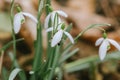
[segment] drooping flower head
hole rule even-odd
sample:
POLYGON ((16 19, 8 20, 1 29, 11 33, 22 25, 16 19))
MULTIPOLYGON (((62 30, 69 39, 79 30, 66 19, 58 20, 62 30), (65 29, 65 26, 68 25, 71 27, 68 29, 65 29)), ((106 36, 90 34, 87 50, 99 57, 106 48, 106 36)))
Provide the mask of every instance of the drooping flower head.
POLYGON ((32 15, 29 13, 24 12, 20 12, 16 14, 15 13, 14 20, 14 24, 13 22, 14 26, 14 30, 16 34, 17 33, 20 31, 21 25, 22 24, 25 22, 25 17, 23 16, 26 16, 30 18, 35 22, 37 23, 38 22, 36 18, 32 15))
POLYGON ((60 26, 62 27, 59 29, 58 30, 53 37, 52 41, 51 42, 51 47, 53 47, 57 45, 62 39, 64 33, 67 37, 68 37, 72 44, 73 43, 74 45, 74 40, 70 33, 69 34, 66 30, 65 32, 65 27, 63 26, 65 26, 63 22, 60 26), (63 25, 62 26, 62 24, 63 24, 63 25))
POLYGON ((106 37, 107 38, 100 38, 96 41, 95 45, 98 46, 100 45, 99 50, 99 54, 100 60, 104 60, 105 57, 107 52, 110 47, 110 43, 111 44, 114 46, 120 51, 120 46, 115 40, 111 39, 110 39, 106 37))
POLYGON ((52 40, 51 43, 51 47, 53 47, 57 45, 61 40, 64 33, 67 37, 68 37, 73 44, 74 44, 74 40, 70 34, 71 33, 69 33, 64 30, 60 29, 59 31, 54 34, 56 35, 54 35, 52 40))

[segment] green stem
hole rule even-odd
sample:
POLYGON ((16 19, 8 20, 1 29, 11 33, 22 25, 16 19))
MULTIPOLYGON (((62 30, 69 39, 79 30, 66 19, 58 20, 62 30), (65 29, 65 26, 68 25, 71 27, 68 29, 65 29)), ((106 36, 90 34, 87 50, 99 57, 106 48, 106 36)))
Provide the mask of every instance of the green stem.
MULTIPOLYGON (((9 45, 12 45, 14 41, 10 41, 10 42, 4 45, 0 50, 0 52, 5 51, 7 49, 9 49, 7 48, 11 46, 9 45)), ((23 38, 19 39, 16 39, 16 43, 17 42, 24 40, 23 38)), ((0 54, 1 56, 1 52, 0 54)))
MULTIPOLYGON (((46 6, 46 14, 48 15, 50 12, 48 6, 46 6)), ((46 4, 50 6, 51 5, 51 1, 50 0, 46 0, 46 4)))
POLYGON ((12 32, 13 42, 13 48, 14 56, 14 60, 15 62, 16 54, 16 40, 14 30, 13 19, 14 21, 14 16, 13 11, 14 13, 14 0, 12 0, 11 7, 10 11, 11 9, 10 15, 12 28, 12 32))
POLYGON ((109 24, 94 24, 90 25, 84 30, 80 33, 78 35, 74 40, 76 41, 79 37, 83 35, 87 30, 98 27, 105 26, 112 26, 109 24))
POLYGON ((58 62, 60 53, 59 52, 60 46, 57 46, 56 50, 54 54, 55 54, 54 57, 53 64, 51 68, 50 74, 48 76, 48 80, 52 80, 53 76, 55 72, 55 68, 57 67, 58 62))
POLYGON ((42 35, 41 26, 40 25, 42 24, 38 23, 38 26, 36 26, 40 28, 37 28, 37 40, 35 44, 35 57, 33 65, 33 70, 36 71, 39 67, 42 62, 42 54, 43 50, 42 45, 42 35))
MULTIPOLYGON (((47 67, 47 69, 51 68, 52 60, 53 62, 54 56, 53 58, 55 49, 56 48, 52 48, 49 40, 51 40, 51 35, 53 35, 48 33, 47 36, 47 49, 46 58, 48 62, 47 67)), ((50 1, 51 0, 46 0, 46 5, 49 5, 45 7, 46 13, 47 16, 51 11, 49 9, 51 8, 49 8, 51 4, 50 1)), ((49 21, 49 26, 51 26, 51 23, 49 21)))
POLYGON ((44 0, 39 0, 38 14, 37 19, 38 17, 37 21, 38 19, 37 28, 37 39, 35 45, 35 57, 33 65, 33 70, 35 70, 36 71, 38 67, 39 67, 42 62, 42 55, 43 51, 42 44, 42 31, 40 19, 44 6, 44 0))
MULTIPOLYGON (((89 30, 89 29, 96 28, 103 26, 112 26, 109 24, 93 24, 91 25, 90 25, 82 31, 75 37, 74 41, 77 42, 78 38, 82 36, 85 32, 89 30)), ((73 45, 71 44, 73 43, 69 43, 65 49, 69 48, 69 46, 73 45)))
MULTIPOLYGON (((14 67, 19 67, 18 63, 16 66, 15 64, 17 63, 16 56, 16 39, 15 35, 13 21, 14 23, 14 0, 12 0, 11 5, 10 11, 11 9, 10 14, 10 16, 12 28, 12 32, 13 42, 13 54, 14 52, 13 59, 13 63, 14 67)), ((24 73, 22 74, 23 73, 19 74, 20 78, 20 80, 26 80, 25 74, 24 73)))
MULTIPOLYGON (((40 20, 41 15, 43 11, 44 5, 44 0, 39 0, 38 12, 37 19, 38 20, 37 27, 37 39, 35 43, 35 56, 33 64, 33 71, 36 71, 41 67, 42 63, 42 57, 43 51, 42 38, 42 28, 40 20)), ((31 78, 31 80, 34 80, 38 78, 40 76, 33 75, 31 78)))
POLYGON ((55 48, 51 49, 51 50, 48 57, 47 56, 48 61, 47 59, 48 63, 48 68, 47 66, 48 70, 52 65, 52 64, 54 57, 55 48))
MULTIPOLYGON (((36 46, 34 46, 35 50, 35 53, 33 65, 33 71, 37 71, 37 70, 41 69, 42 61, 43 48, 42 39, 42 26, 40 20, 40 18, 42 14, 44 7, 44 0, 39 0, 38 10, 37 21, 38 19, 37 28, 37 38, 34 45, 36 46)), ((39 78, 38 74, 35 74, 31 76, 30 80, 35 80, 39 78)))

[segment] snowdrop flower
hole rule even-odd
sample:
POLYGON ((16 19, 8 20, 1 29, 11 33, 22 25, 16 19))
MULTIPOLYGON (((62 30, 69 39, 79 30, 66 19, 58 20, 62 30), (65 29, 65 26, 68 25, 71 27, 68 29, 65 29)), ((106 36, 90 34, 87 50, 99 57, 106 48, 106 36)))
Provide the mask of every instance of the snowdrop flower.
POLYGON ((24 12, 21 12, 17 13, 14 17, 14 24, 13 22, 14 26, 14 30, 16 34, 17 33, 20 31, 21 25, 23 22, 24 24, 25 18, 24 16, 26 16, 30 18, 37 23, 38 22, 36 18, 34 16, 29 13, 24 12))
POLYGON ((51 44, 51 47, 53 47, 57 45, 61 40, 64 33, 67 37, 68 37, 73 44, 74 44, 74 40, 70 34, 64 30, 60 29, 59 31, 58 29, 58 33, 57 31, 53 37, 51 44))
POLYGON ((56 10, 58 11, 54 11, 49 14, 46 18, 44 24, 44 26, 47 32, 54 31, 54 29, 56 33, 55 33, 51 42, 51 47, 53 47, 57 45, 61 40, 64 33, 68 38, 69 38, 72 43, 74 43, 74 39, 72 37, 69 33, 64 30, 66 29, 62 29, 62 27, 63 23, 58 15, 65 17, 69 16, 64 12, 60 10, 56 10), (51 19, 51 24, 50 28, 48 28, 49 24, 49 22, 51 19))
POLYGON ((32 71, 29 71, 29 74, 34 74, 36 72, 32 71))
POLYGON ((96 42, 95 44, 97 46, 100 45, 100 48, 99 48, 99 56, 102 61, 105 58, 107 51, 110 48, 110 44, 111 44, 114 46, 120 51, 120 45, 115 40, 109 39, 108 38, 99 38, 96 42), (101 45, 100 44, 101 44, 101 45))
MULTIPOLYGON (((51 24, 53 28, 53 26, 55 27, 62 22, 60 18, 58 15, 63 16, 63 17, 67 17, 68 15, 64 12, 60 10, 54 11, 50 13, 47 17, 45 18, 44 27, 45 27, 45 29, 47 29, 49 25, 49 22, 51 20, 51 24), (57 14, 59 14, 57 15, 57 14)), ((51 27, 51 26, 50 27, 51 27)))

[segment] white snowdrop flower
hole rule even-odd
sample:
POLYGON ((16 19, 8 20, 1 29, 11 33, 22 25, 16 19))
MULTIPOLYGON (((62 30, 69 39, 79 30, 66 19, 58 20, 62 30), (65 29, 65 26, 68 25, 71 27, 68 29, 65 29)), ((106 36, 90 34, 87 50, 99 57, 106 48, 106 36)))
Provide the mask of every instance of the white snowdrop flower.
POLYGON ((29 71, 29 74, 34 74, 34 71, 29 71))
POLYGON ((64 12, 60 10, 56 10, 58 11, 54 11, 49 14, 48 15, 45 19, 44 26, 46 30, 48 28, 50 19, 51 19, 51 25, 55 27, 62 22, 59 16, 55 15, 57 14, 64 17, 65 17, 69 16, 64 12))
POLYGON ((24 12, 20 12, 18 13, 14 16, 14 20, 13 25, 14 23, 14 29, 15 33, 18 33, 20 30, 22 22, 23 24, 25 20, 25 18, 24 16, 26 16, 30 18, 37 23, 38 22, 36 18, 32 15, 29 13, 24 12))
POLYGON ((72 43, 74 43, 74 40, 70 34, 64 30, 60 29, 59 31, 58 29, 58 33, 57 31, 53 37, 51 44, 51 47, 53 47, 57 45, 61 40, 64 33, 68 38, 69 38, 72 43))
POLYGON ((96 46, 99 46, 100 45, 100 47, 99 47, 99 56, 102 61, 105 58, 108 49, 110 47, 110 44, 111 44, 114 46, 120 51, 120 45, 114 40, 106 38, 104 39, 104 38, 100 38, 96 41, 96 43, 95 43, 96 46), (101 44, 101 45, 100 45, 101 44))

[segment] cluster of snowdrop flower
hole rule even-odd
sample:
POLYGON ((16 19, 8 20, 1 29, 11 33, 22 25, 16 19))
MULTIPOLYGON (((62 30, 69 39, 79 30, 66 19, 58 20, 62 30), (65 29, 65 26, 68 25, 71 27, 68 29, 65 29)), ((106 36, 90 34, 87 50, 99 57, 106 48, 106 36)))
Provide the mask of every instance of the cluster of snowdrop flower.
MULTIPOLYGON (((64 12, 59 10, 58 11, 54 11, 52 12, 46 17, 44 25, 47 32, 54 31, 56 32, 54 36, 53 37, 52 41, 51 42, 51 47, 55 47, 61 40, 64 33, 68 38, 69 38, 72 43, 74 43, 74 39, 72 37, 69 33, 64 30, 66 29, 62 27, 64 24, 61 20, 59 16, 58 15, 65 17, 69 16, 64 12), (49 22, 51 21, 51 26, 49 26, 49 22), (48 28, 49 27, 51 28, 48 28)), ((17 13, 14 17, 14 29, 15 33, 18 33, 20 31, 21 25, 22 24, 25 22, 25 17, 23 16, 26 16, 30 18, 35 22, 37 23, 38 22, 36 18, 32 15, 29 13, 24 12, 21 12, 17 13)))
MULTIPOLYGON (((51 47, 55 47, 58 43, 59 44, 62 39, 64 33, 70 40, 72 44, 73 42, 74 44, 74 40, 70 33, 67 32, 65 28, 65 23, 63 22, 62 21, 60 17, 61 16, 66 18, 68 15, 64 12, 60 10, 56 10, 58 11, 54 11, 49 14, 48 15, 45 19, 44 26, 46 30, 46 32, 51 32, 51 30, 53 34, 51 42, 51 47), (49 24, 50 22, 50 26, 49 24)), ((114 40, 107 38, 106 34, 105 36, 102 36, 104 37, 98 39, 95 44, 97 46, 99 46, 100 44, 99 51, 99 56, 101 60, 104 60, 105 57, 107 52, 110 47, 110 43, 111 44, 114 46, 120 51, 120 45, 114 40)), ((35 22, 37 23, 38 22, 36 18, 32 15, 30 13, 24 12, 20 12, 16 14, 15 13, 14 20, 14 24, 13 22, 14 26, 14 30, 16 34, 20 31, 21 25, 22 24, 25 22, 25 16, 26 16, 30 18, 35 22)))
POLYGON ((120 46, 115 40, 107 38, 107 36, 105 32, 103 33, 103 37, 98 39, 95 44, 97 46, 99 46, 100 44, 99 50, 99 54, 100 60, 104 60, 105 57, 107 52, 110 48, 110 44, 112 44, 114 46, 120 51, 120 46))
POLYGON ((52 12, 46 17, 44 25, 47 32, 48 32, 52 31, 54 35, 51 42, 51 47, 55 47, 59 42, 60 44, 61 39, 62 41, 63 34, 64 34, 69 38, 72 43, 74 43, 74 40, 70 34, 70 32, 69 34, 66 30, 65 32, 65 27, 64 22, 62 22, 60 17, 59 16, 65 17, 65 19, 68 15, 64 12, 60 10, 56 10, 58 11, 54 11, 52 12), (51 22, 51 26, 49 26, 49 22, 51 22))

